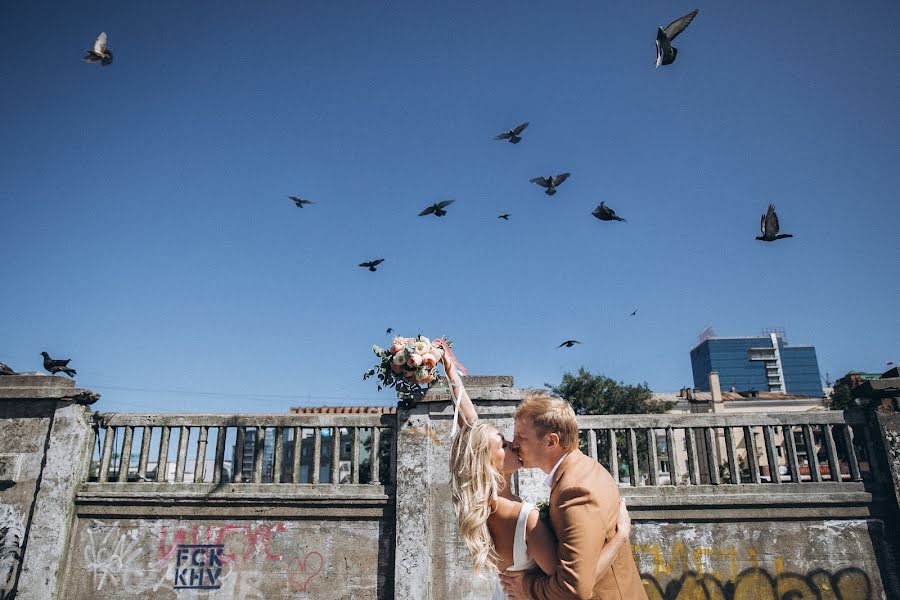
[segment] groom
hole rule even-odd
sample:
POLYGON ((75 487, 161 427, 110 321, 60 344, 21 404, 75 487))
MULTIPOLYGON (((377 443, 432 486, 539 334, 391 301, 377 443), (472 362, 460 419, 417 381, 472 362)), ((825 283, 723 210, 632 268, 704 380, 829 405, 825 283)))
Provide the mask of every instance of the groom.
POLYGON ((510 600, 555 600, 559 599, 646 600, 646 594, 629 545, 622 548, 605 574, 595 581, 595 570, 601 550, 615 533, 619 507, 619 493, 617 484, 603 466, 578 450, 578 424, 573 410, 568 402, 542 391, 526 397, 515 413, 515 434, 513 444, 525 467, 538 467, 548 474, 545 484, 550 488, 550 521, 558 540, 558 553, 560 565, 551 577, 539 571, 501 573, 501 580, 510 600))

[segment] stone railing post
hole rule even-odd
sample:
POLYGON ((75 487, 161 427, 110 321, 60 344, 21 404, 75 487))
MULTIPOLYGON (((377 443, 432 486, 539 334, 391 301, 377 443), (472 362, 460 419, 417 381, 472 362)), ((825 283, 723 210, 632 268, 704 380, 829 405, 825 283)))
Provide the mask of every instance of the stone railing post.
POLYGON ((0 377, 0 519, 7 533, 0 546, 0 597, 13 590, 17 600, 54 600, 58 598, 69 532, 74 516, 75 489, 84 479, 90 464, 92 432, 88 405, 99 399, 95 393, 76 387, 72 380, 59 376, 11 375, 0 377))
MULTIPOLYGON (((490 597, 492 580, 473 578, 469 554, 459 538, 450 493, 449 461, 453 412, 448 389, 445 385, 432 388, 414 408, 398 410, 396 512, 395 597, 399 600, 435 600, 443 598, 490 597)), ((513 413, 525 390, 513 387, 512 377, 472 376, 465 378, 466 389, 478 409, 480 418, 489 420, 505 434, 513 436, 513 413)))

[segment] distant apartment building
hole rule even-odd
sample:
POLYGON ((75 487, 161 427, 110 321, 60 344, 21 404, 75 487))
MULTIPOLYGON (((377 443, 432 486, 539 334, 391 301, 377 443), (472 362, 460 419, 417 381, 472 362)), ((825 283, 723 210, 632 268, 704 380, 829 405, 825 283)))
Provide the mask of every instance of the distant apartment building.
POLYGON ((768 392, 798 396, 823 397, 824 393, 814 345, 790 345, 778 334, 773 333, 762 336, 746 337, 709 337, 699 342, 690 352, 694 384, 694 389, 709 393, 709 372, 718 371, 722 389, 734 392, 768 392))

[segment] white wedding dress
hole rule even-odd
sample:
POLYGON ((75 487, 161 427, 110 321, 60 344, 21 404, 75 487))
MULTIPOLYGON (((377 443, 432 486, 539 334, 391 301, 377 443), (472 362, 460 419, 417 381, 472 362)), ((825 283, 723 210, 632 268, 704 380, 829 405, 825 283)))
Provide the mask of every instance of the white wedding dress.
MULTIPOLYGON (((534 507, 531 503, 523 502, 518 516, 513 544, 513 564, 506 570, 513 570, 517 571, 530 569, 536 566, 535 561, 527 554, 526 537, 526 528, 528 516, 534 507)), ((507 596, 498 579, 491 600, 507 600, 507 596)))

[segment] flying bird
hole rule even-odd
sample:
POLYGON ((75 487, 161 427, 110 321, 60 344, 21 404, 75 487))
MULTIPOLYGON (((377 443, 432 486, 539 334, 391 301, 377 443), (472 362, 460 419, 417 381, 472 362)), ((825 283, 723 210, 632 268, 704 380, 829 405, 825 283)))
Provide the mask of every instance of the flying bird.
POLYGON ((625 219, 617 215, 614 210, 606 206, 605 202, 601 202, 599 206, 594 209, 591 214, 600 220, 605 221, 616 221, 627 222, 625 219))
POLYGON ((571 339, 570 339, 561 343, 557 348, 560 348, 564 346, 567 348, 571 348, 574 344, 581 344, 581 342, 577 340, 571 339))
POLYGON ((378 269, 375 268, 385 260, 380 258, 375 260, 361 263, 357 266, 368 268, 369 271, 374 272, 378 269))
POLYGON ((520 134, 529 124, 529 122, 524 122, 513 129, 495 136, 494 140, 507 140, 513 144, 518 144, 521 140, 520 134))
POLYGON ((657 57, 656 66, 667 65, 671 64, 675 61, 678 50, 670 44, 679 34, 685 30, 698 13, 697 9, 690 13, 675 20, 668 25, 665 29, 658 27, 656 42, 657 57))
POLYGON ((637 315, 637 309, 636 309, 628 316, 632 316, 633 317, 637 315))
POLYGON ((288 198, 294 202, 298 208, 302 208, 304 204, 305 205, 314 204, 314 202, 306 199, 303 199, 297 196, 288 196, 288 198))
POLYGON ((537 177, 530 180, 530 182, 545 188, 545 194, 552 196, 557 192, 556 187, 562 184, 570 175, 570 173, 566 172, 555 176, 546 177, 537 177))
POLYGON ((62 372, 72 377, 76 374, 75 370, 67 366, 71 359, 52 359, 47 352, 42 352, 44 369, 53 374, 60 372, 62 372))
POLYGON ((7 375, 16 375, 17 373, 7 365, 4 363, 0 362, 0 376, 7 375))
POLYGON ((113 62, 113 54, 111 49, 107 48, 107 33, 101 32, 96 39, 92 48, 86 50, 87 54, 81 60, 88 63, 100 62, 102 66, 107 66, 113 62))
POLYGON ((769 242, 785 238, 793 237, 793 234, 779 234, 780 227, 777 215, 773 204, 769 204, 767 211, 761 218, 760 227, 762 235, 754 238, 758 240, 769 242))
POLYGON ((393 329, 389 327, 389 328, 386 329, 386 335, 389 335, 393 333, 393 329))
POLYGON ((433 213, 436 217, 442 217, 447 214, 446 207, 455 202, 456 201, 452 199, 448 199, 432 205, 423 210, 418 216, 425 216, 433 213))
POLYGON ((499 219, 508 220, 511 215, 507 213, 504 213, 498 216, 499 219))

